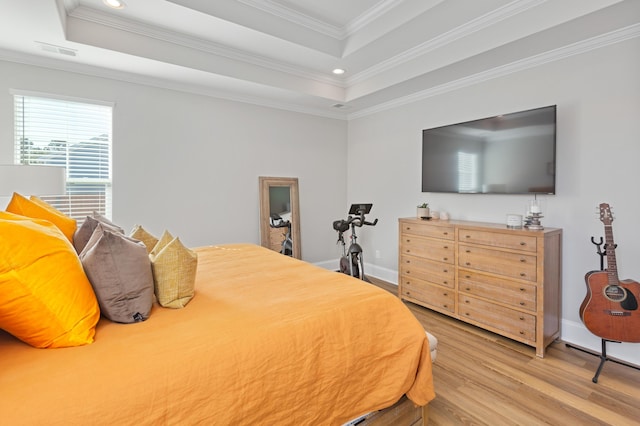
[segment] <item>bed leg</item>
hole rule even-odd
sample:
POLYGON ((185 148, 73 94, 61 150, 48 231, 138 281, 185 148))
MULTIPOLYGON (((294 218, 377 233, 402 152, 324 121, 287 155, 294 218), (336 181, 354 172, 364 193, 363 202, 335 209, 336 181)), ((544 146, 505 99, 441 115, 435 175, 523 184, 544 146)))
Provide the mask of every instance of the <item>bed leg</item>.
POLYGON ((427 405, 422 406, 422 424, 423 426, 427 426, 429 421, 429 404, 425 404, 427 405))

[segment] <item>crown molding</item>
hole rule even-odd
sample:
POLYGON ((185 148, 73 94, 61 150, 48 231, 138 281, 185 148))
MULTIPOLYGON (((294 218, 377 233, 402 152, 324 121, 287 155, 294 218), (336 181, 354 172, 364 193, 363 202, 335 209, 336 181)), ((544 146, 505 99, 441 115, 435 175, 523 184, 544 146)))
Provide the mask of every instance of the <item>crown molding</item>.
POLYGON ((272 0, 237 0, 241 3, 263 11, 301 26, 308 29, 333 38, 340 41, 343 41, 376 19, 377 19, 406 0, 382 0, 374 6, 342 27, 331 24, 303 13, 272 0))
POLYGON ((219 99, 292 112, 341 120, 347 120, 347 114, 338 110, 333 111, 319 108, 307 107, 255 96, 240 95, 210 88, 204 86, 172 81, 170 80, 103 68, 99 67, 18 52, 0 49, 0 61, 4 61, 56 70, 129 83, 187 93, 219 99))
POLYGON ((454 29, 444 33, 430 40, 405 51, 395 56, 381 62, 359 73, 355 74, 346 80, 349 86, 360 83, 379 74, 399 66, 409 61, 468 36, 474 33, 489 27, 499 22, 545 3, 548 0, 517 0, 470 21, 454 29))
POLYGON ((77 19, 123 31, 201 51, 213 55, 219 56, 260 67, 296 76, 302 78, 336 86, 342 88, 346 87, 344 82, 324 74, 315 72, 311 70, 272 60, 258 55, 248 54, 238 49, 234 49, 220 44, 149 25, 136 21, 119 17, 91 8, 81 6, 72 10, 68 16, 77 19))
POLYGON ((381 17, 404 2, 406 0, 383 0, 359 16, 355 18, 346 25, 343 30, 344 33, 343 38, 347 38, 352 36, 359 31, 377 19, 381 17))
POLYGON ((278 3, 272 0, 238 0, 239 2, 277 17, 288 21, 313 31, 330 37, 339 40, 343 39, 345 33, 343 29, 339 27, 320 20, 278 3))
POLYGON ((629 26, 543 53, 468 76, 401 97, 347 115, 349 120, 363 117, 446 93, 493 79, 505 76, 577 55, 635 38, 640 36, 640 23, 629 26))

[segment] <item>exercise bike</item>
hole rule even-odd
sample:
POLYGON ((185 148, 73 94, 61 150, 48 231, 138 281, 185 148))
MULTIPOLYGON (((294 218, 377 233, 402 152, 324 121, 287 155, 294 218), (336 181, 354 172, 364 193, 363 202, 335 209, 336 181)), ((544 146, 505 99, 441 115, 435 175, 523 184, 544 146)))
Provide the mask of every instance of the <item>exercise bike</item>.
POLYGON ((293 256, 293 242, 291 236, 291 222, 288 220, 285 221, 282 217, 275 213, 270 215, 270 227, 275 228, 286 228, 286 230, 283 234, 284 238, 282 242, 281 247, 280 253, 289 256, 293 256))
POLYGON ((371 222, 365 221, 365 215, 369 213, 373 204, 352 204, 349 210, 349 215, 346 220, 342 219, 333 222, 333 229, 338 232, 338 239, 337 244, 342 244, 342 255, 340 259, 340 272, 369 282, 364 273, 363 249, 357 242, 356 227, 361 227, 365 225, 374 226, 378 223, 378 218, 371 222), (347 250, 343 234, 351 227, 350 244, 347 250))

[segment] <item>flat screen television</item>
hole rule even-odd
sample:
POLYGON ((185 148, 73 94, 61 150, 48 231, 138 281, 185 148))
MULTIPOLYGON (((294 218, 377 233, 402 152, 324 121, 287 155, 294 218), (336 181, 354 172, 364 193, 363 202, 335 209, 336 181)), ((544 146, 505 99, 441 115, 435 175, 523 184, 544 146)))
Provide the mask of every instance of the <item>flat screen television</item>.
POLYGON ((491 194, 555 194, 556 170, 555 156, 556 152, 556 105, 423 130, 422 141, 422 192, 470 193, 491 194))

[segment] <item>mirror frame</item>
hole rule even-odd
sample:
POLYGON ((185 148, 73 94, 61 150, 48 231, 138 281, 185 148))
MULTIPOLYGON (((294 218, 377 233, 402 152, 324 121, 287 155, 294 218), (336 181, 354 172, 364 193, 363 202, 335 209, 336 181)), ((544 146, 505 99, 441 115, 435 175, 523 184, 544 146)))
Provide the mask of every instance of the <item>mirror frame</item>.
POLYGON ((259 176, 260 200, 260 224, 261 246, 270 248, 270 188, 273 187, 289 187, 290 192, 291 214, 292 227, 291 228, 291 237, 293 244, 292 257, 301 259, 301 243, 299 205, 299 199, 298 178, 276 177, 269 177, 259 176))

